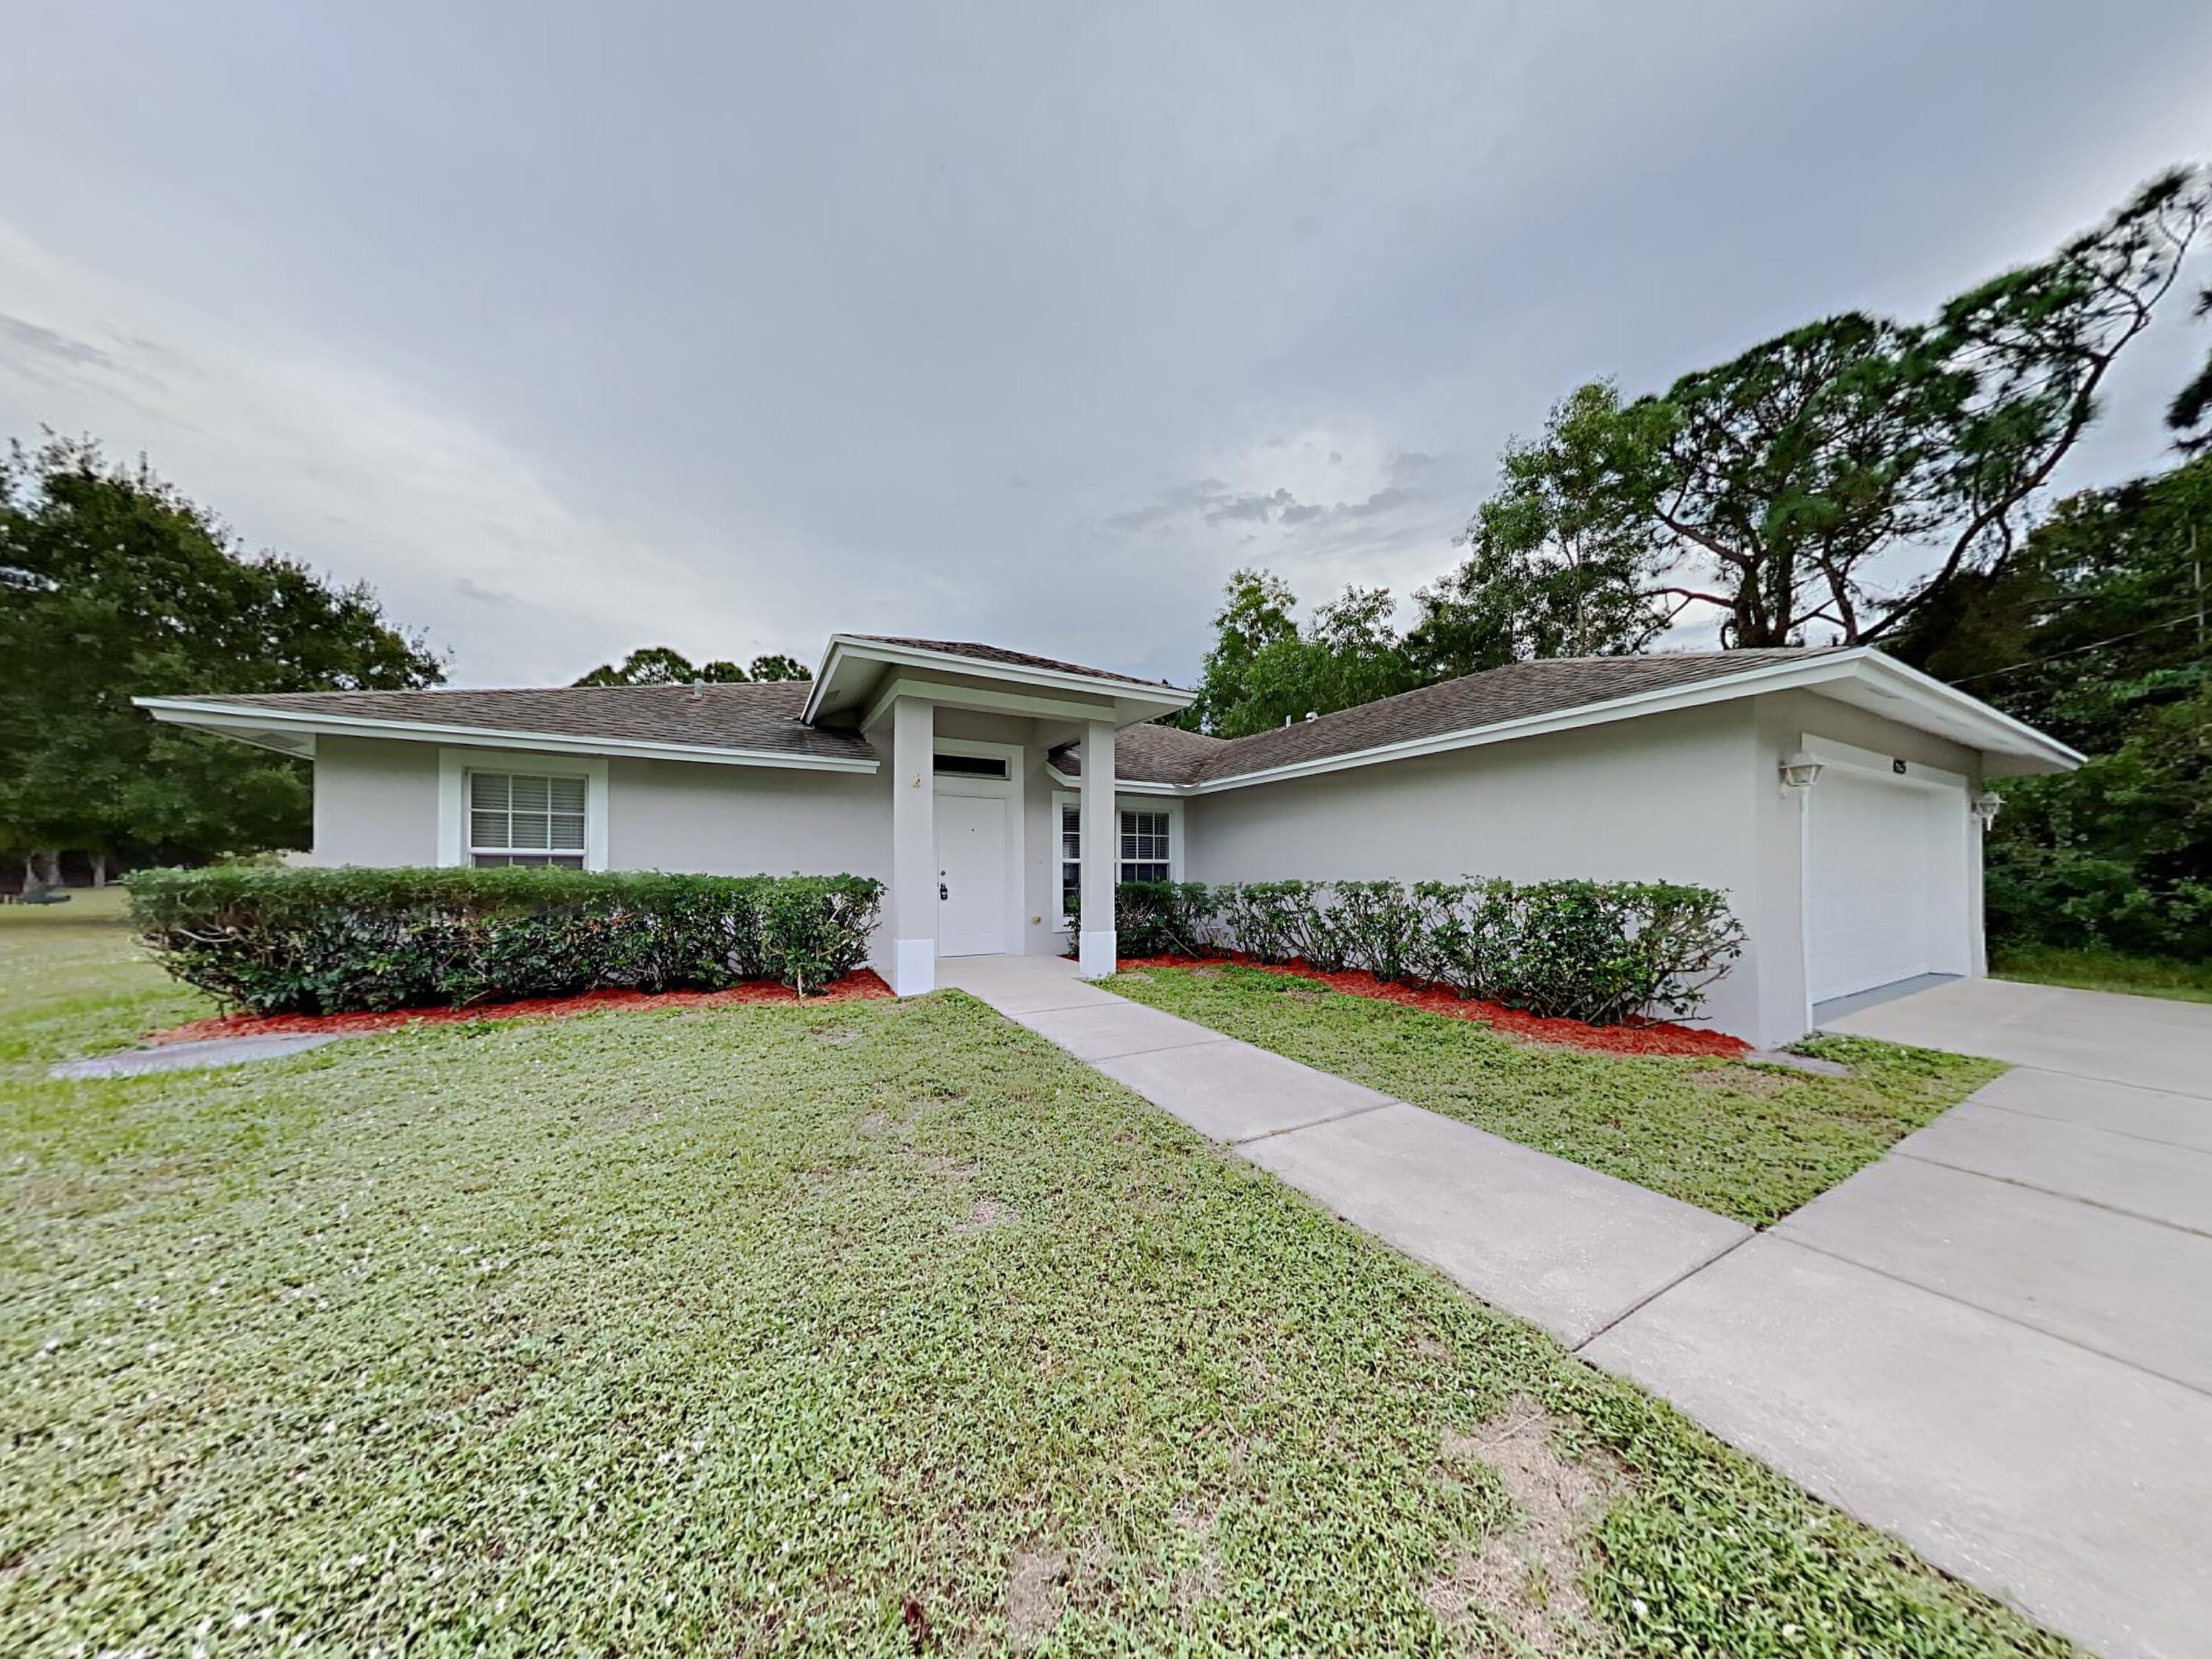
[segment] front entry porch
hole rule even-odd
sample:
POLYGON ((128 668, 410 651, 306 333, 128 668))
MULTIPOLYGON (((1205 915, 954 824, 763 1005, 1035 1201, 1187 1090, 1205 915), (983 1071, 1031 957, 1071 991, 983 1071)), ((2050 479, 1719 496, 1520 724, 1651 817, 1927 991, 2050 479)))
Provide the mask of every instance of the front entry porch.
MULTIPOLYGON (((1083 860, 1076 932, 1081 972, 1093 979, 1111 974, 1116 959, 1113 915, 1115 833, 1112 787, 1115 723, 1109 710, 1073 726, 1065 705, 1032 720, 1036 731, 1030 744, 998 744, 943 736, 939 709, 963 708, 956 690, 952 696, 916 694, 892 697, 886 713, 892 756, 891 984, 899 995, 921 994, 936 988, 939 959, 1022 955, 1031 948, 1030 927, 1054 913, 1030 905, 1032 824, 1024 780, 1030 757, 1071 740, 1079 741, 1105 787, 1080 793, 1081 844, 1108 850, 1105 856, 1083 860)), ((1000 704, 985 712, 1003 715, 1017 712, 1000 704)), ((1048 848, 1040 844, 1036 862, 1044 866, 1048 848)))
POLYGON ((926 994, 939 984, 939 960, 1057 953, 1073 933, 1081 975, 1101 979, 1115 971, 1114 897, 1120 844, 1115 757, 1116 732, 1185 707, 1191 695, 1168 686, 1026 659, 1003 660, 966 653, 981 648, 839 635, 810 700, 808 717, 849 719, 890 761, 891 878, 885 915, 884 974, 898 995, 926 994), (1048 772, 1048 756, 1075 746, 1082 756, 1079 781, 1048 772), (1070 794, 1080 860, 1067 858, 1058 788, 1070 794), (1072 927, 1063 922, 1063 880, 1074 886, 1072 927))

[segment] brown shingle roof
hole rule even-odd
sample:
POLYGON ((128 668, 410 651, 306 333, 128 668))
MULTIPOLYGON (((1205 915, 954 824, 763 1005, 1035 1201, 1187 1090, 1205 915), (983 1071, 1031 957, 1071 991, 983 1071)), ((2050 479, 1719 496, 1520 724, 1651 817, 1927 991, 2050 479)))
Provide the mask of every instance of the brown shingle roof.
MULTIPOLYGON (((1115 737, 1115 767, 1117 776, 1131 781, 1181 784, 1197 782, 1219 752, 1235 746, 1223 738, 1147 723, 1122 729, 1115 737)), ((1069 777, 1080 777, 1080 755, 1063 747, 1052 754, 1052 763, 1069 777)))
POLYGON ((855 635, 850 638, 872 642, 937 652, 1004 665, 1062 672, 1146 687, 1176 689, 1164 681, 1147 680, 1117 672, 1073 664, 973 641, 955 641, 908 637, 855 635))
POLYGON ((1182 784, 1217 781, 1413 741, 1565 711, 1822 654, 1826 647, 1548 659, 1515 663, 1240 738, 1224 740, 1150 726, 1133 728, 1116 738, 1116 775, 1132 781, 1182 784))
POLYGON ((762 682, 698 686, 671 685, 502 690, 449 690, 244 695, 207 699, 231 707, 474 727, 497 731, 759 751, 825 759, 874 760, 872 747, 855 732, 803 725, 798 717, 811 686, 805 682, 762 682))
MULTIPOLYGON (((1116 774, 1126 780, 1180 785, 1211 782, 1580 708, 1824 653, 1819 647, 1548 659, 1513 664, 1231 741, 1155 725, 1128 727, 1116 739, 1116 774)), ((207 699, 227 707, 292 711, 582 738, 606 738, 835 759, 873 760, 873 747, 855 732, 802 724, 799 716, 811 687, 805 682, 725 684, 507 690, 258 694, 207 699)), ((938 641, 882 640, 1059 670, 1072 666, 985 647, 938 641)), ((1061 750, 1053 758, 1070 775, 1079 775, 1079 757, 1061 750)))

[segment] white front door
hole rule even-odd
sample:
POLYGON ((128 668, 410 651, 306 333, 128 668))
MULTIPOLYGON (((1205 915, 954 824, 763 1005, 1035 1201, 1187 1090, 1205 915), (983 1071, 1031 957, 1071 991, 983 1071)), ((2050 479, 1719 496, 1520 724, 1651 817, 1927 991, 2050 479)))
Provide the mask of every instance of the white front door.
POLYGON ((934 804, 940 897, 938 921, 938 953, 942 957, 1000 954, 1008 951, 1007 883, 1009 802, 1003 798, 939 793, 934 804))

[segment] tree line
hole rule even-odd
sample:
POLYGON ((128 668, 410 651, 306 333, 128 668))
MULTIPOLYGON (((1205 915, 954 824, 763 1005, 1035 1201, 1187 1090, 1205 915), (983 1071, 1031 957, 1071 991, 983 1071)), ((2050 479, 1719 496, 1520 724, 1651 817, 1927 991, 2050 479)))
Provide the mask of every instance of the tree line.
MULTIPOLYGON (((2212 170, 2190 166, 2162 174, 2047 258, 1977 283, 1917 321, 1849 313, 1810 322, 1658 391, 1628 398, 1608 380, 1578 386, 1553 405, 1540 434, 1506 445, 1498 483, 1461 532, 1462 562, 1414 593, 1408 625, 1388 588, 1351 586, 1300 623, 1291 586, 1266 568, 1240 568, 1227 583, 1195 700, 1179 723, 1232 738, 1525 659, 1632 653, 1662 646, 1675 628, 1705 623, 1722 648, 1872 643, 2063 738, 2094 757, 2077 775, 2014 782, 1990 851, 1991 925, 2009 939, 2212 957, 2212 693, 2209 691, 2204 565, 2212 555, 2212 354, 2166 410, 2174 450, 2142 479, 2047 503, 2047 484, 2097 418, 2112 368, 2176 293, 2212 204, 2212 170)), ((2212 313, 2209 286, 2193 300, 2198 318, 2212 313)))
MULTIPOLYGON (((221 519, 139 462, 118 465, 88 440, 51 437, 34 446, 14 441, 0 457, 0 851, 27 890, 60 884, 65 854, 98 880, 115 864, 188 863, 310 844, 311 775, 305 763, 281 755, 150 720, 131 702, 137 696, 421 689, 443 682, 447 659, 420 634, 392 623, 367 585, 332 583, 299 561, 274 552, 249 553, 221 519)), ((644 648, 582 677, 581 685, 806 678, 805 666, 782 654, 695 665, 666 647, 644 648)))

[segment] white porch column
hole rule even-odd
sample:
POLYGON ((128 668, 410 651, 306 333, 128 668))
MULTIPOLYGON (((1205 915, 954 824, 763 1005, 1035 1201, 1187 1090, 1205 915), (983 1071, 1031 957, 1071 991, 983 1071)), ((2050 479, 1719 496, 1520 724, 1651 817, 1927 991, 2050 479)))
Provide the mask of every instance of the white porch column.
POLYGON ((934 836, 933 705, 926 700, 902 696, 894 702, 892 718, 893 850, 890 904, 893 938, 892 988, 900 996, 926 994, 934 989, 939 884, 934 836))
POLYGON ((1103 978, 1115 972, 1117 959, 1114 907, 1119 849, 1118 815, 1115 811, 1115 726, 1109 721, 1087 721, 1082 754, 1079 811, 1080 885, 1079 957, 1080 975, 1087 978, 1103 978))

